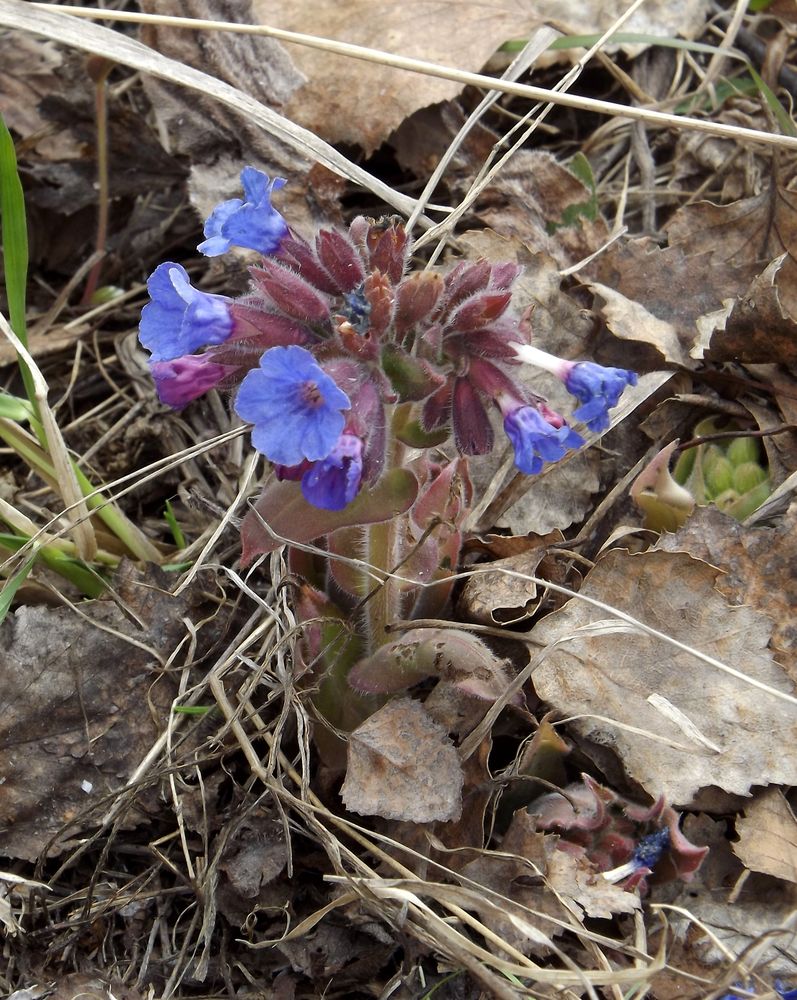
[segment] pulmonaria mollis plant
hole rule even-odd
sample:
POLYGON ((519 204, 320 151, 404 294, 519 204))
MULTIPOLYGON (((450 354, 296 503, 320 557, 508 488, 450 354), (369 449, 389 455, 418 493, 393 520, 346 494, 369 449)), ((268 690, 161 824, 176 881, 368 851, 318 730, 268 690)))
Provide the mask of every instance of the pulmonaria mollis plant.
POLYGON ((676 879, 691 881, 709 850, 692 844, 680 830, 678 814, 661 797, 650 808, 633 803, 595 781, 585 773, 580 784, 569 785, 562 794, 555 792, 541 796, 528 807, 538 830, 556 832, 560 837, 558 849, 589 860, 607 881, 622 884, 625 889, 639 888, 644 894, 650 881, 664 882, 676 879))
MULTIPOLYGON (((520 364, 529 363, 551 370, 579 401, 575 416, 597 431, 609 426, 608 410, 636 377, 632 372, 555 358, 530 346, 512 307, 512 287, 521 270, 515 263, 459 262, 445 272, 411 267, 409 236, 398 219, 355 219, 347 230, 324 226, 309 238, 291 230, 270 199, 284 183, 248 166, 242 173, 243 197, 222 202, 208 218, 199 252, 214 257, 237 245, 260 253, 245 294, 235 297, 199 291, 179 263, 162 263, 148 280, 151 301, 144 307, 139 331, 160 399, 177 410, 214 387, 231 394, 235 412, 252 426, 252 443, 272 464, 274 474, 242 523, 243 565, 289 540, 288 563, 294 579, 301 580, 294 611, 303 628, 293 651, 296 676, 305 675, 317 713, 339 730, 351 731, 384 697, 433 676, 487 700, 507 686, 502 665, 484 645, 467 635, 457 638, 455 664, 440 654, 441 637, 411 630, 399 641, 388 632, 391 622, 439 616, 443 612, 458 568, 463 523, 472 499, 466 457, 488 453, 496 443, 490 410, 513 448, 518 470, 533 475, 584 442, 543 399, 524 388, 516 378, 520 364), (314 554, 300 546, 312 541, 314 554)), ((324 759, 333 755, 335 741, 330 737, 324 759)), ((315 741, 326 739, 320 726, 315 741)))
POLYGON ((233 405, 239 416, 253 425, 252 444, 273 463, 278 479, 297 482, 305 500, 318 509, 338 511, 349 505, 363 488, 373 489, 388 468, 404 461, 403 446, 422 449, 443 442, 451 433, 459 455, 482 455, 496 445, 489 410, 498 411, 519 471, 533 475, 584 442, 544 400, 521 386, 515 376, 518 364, 531 363, 554 373, 581 404, 573 416, 598 432, 609 426, 608 411, 636 376, 630 371, 558 359, 528 344, 511 306, 512 286, 521 269, 515 263, 461 262, 445 272, 409 268, 410 243, 400 220, 355 219, 347 231, 323 227, 309 240, 292 231, 271 202, 271 194, 285 183, 248 166, 241 172, 245 197, 222 202, 208 218, 199 251, 213 257, 237 245, 263 254, 260 263, 250 268, 251 290, 236 298, 199 291, 179 263, 162 263, 147 282, 151 301, 143 310, 139 340, 151 353, 151 369, 160 399, 177 410, 214 387, 236 393, 233 405))

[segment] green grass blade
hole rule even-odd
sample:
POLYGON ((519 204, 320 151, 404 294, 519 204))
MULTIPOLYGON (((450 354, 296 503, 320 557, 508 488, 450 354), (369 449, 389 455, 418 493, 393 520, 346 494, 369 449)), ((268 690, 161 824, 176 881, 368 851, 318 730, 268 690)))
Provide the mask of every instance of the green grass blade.
MULTIPOLYGON (((24 195, 19 177, 13 140, 0 114, 0 217, 2 225, 3 263, 10 325, 23 344, 27 347, 26 314, 26 291, 29 255, 24 195)), ((26 365, 19 359, 20 369, 28 398, 35 408, 35 399, 33 381, 26 365)))
POLYGON ((25 310, 28 261, 28 243, 24 196, 18 173, 13 139, 0 115, 0 211, 2 215, 2 228, 5 282, 9 306, 9 317, 11 325, 23 344, 27 347, 25 310))
POLYGON ((11 577, 6 582, 0 591, 0 624, 4 620, 7 615, 14 598, 18 590, 27 578, 36 560, 36 552, 34 551, 27 559, 21 568, 11 577))
POLYGON ((170 529, 176 545, 178 549, 186 549, 186 539, 179 524, 170 501, 168 499, 165 504, 164 519, 167 523, 170 529))

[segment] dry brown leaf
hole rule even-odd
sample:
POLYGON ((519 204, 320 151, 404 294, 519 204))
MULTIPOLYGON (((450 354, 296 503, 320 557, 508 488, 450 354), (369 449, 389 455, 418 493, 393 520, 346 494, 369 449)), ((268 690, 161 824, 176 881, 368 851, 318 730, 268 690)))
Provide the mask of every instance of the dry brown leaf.
POLYGON ((457 753, 443 728, 431 718, 418 701, 406 697, 393 700, 372 715, 349 736, 347 774, 340 792, 347 809, 365 815, 378 815, 388 819, 406 820, 417 823, 456 820, 461 815, 463 774, 457 753))
POLYGON ((695 973, 705 975, 727 967, 729 955, 750 958, 755 947, 754 967, 765 974, 767 981, 797 975, 797 959, 794 948, 794 928, 787 929, 797 907, 797 886, 762 874, 750 873, 740 886, 739 881, 745 870, 733 853, 727 838, 726 823, 714 821, 706 815, 687 816, 684 822, 684 832, 688 838, 711 846, 708 855, 693 881, 686 886, 673 885, 667 900, 685 909, 683 914, 675 912, 668 918, 675 939, 668 942, 668 966, 682 969, 687 962, 695 973), (705 924, 705 928, 698 925, 695 920, 705 924))
POLYGON ((783 792, 775 786, 757 794, 750 805, 745 807, 745 817, 736 821, 736 831, 740 840, 732 845, 733 851, 746 867, 797 884, 797 820, 783 792))
MULTIPOLYGON (((504 7, 488 6, 463 0, 452 6, 448 0, 417 0, 409 5, 353 0, 252 0, 253 21, 270 26, 329 38, 477 72, 508 37, 524 37, 541 21, 529 0, 504 7)), ((359 145, 369 156, 413 111, 454 97, 464 88, 458 83, 380 65, 301 46, 290 46, 290 59, 306 80, 285 104, 285 114, 330 142, 359 145)))
POLYGON ((747 285, 755 272, 746 265, 736 266, 716 260, 707 250, 688 254, 680 247, 659 248, 644 237, 616 244, 597 259, 590 272, 597 279, 588 285, 605 303, 600 309, 612 334, 624 340, 651 344, 668 362, 694 367, 695 359, 700 359, 714 329, 723 323, 734 299, 747 285))
POLYGON ((502 571, 532 575, 536 575, 539 564, 546 554, 545 546, 541 545, 532 550, 505 558, 496 560, 467 580, 458 602, 458 609, 465 620, 492 625, 510 624, 524 620, 531 616, 538 604, 536 583, 519 578, 502 571))
MULTIPOLYGON (((62 852, 98 816, 80 816, 122 786, 159 735, 159 727, 165 726, 175 689, 173 679, 159 671, 158 655, 165 661, 175 643, 187 634, 181 617, 189 613, 191 599, 176 599, 164 592, 160 573, 140 577, 129 570, 118 580, 132 614, 142 625, 133 624, 111 601, 84 602, 78 612, 68 608, 22 607, 0 625, 0 647, 3 651, 3 686, 0 702, 0 848, 5 855, 33 860, 46 848, 52 855, 62 852), (134 589, 149 600, 131 601, 134 589), (65 823, 71 824, 64 837, 55 837, 65 823)), ((111 806, 107 798, 103 812, 111 806)))
POLYGON ((589 917, 607 919, 618 913, 632 913, 642 908, 639 893, 629 892, 605 879, 586 858, 579 858, 565 851, 557 850, 549 854, 547 877, 550 887, 563 897, 582 914, 589 917))
POLYGON ((786 315, 783 305, 784 291, 797 274, 797 269, 790 267, 788 255, 784 254, 772 261, 739 297, 726 320, 712 336, 707 356, 712 360, 721 361, 732 360, 767 363, 776 357, 781 364, 788 365, 797 363, 797 313, 786 315), (784 279, 780 274, 789 270, 789 276, 784 279))
POLYGON ((783 309, 790 318, 797 320, 797 190, 780 184, 774 176, 767 179, 760 194, 725 205, 717 205, 706 201, 682 207, 665 226, 670 245, 681 245, 688 255, 709 254, 714 267, 753 267, 756 274, 785 253, 784 263, 778 272, 778 286, 783 309))
MULTIPOLYGON (((504 7, 463 0, 454 5, 444 0, 418 0, 410 6, 364 0, 282 0, 253 0, 253 20, 266 25, 352 43, 470 71, 478 71, 508 38, 526 38, 534 29, 553 21, 566 32, 580 34, 607 30, 626 9, 623 0, 572 0, 565 9, 559 0, 520 0, 504 7)), ((421 108, 453 98, 463 89, 459 83, 395 69, 293 44, 287 48, 295 66, 308 80, 284 105, 287 115, 332 143, 356 144, 371 154, 409 115, 421 108)), ((624 31, 693 35, 702 28, 705 2, 650 0, 624 26, 624 31)), ((547 53, 540 63, 572 59, 572 53, 547 53)))
POLYGON ((487 850, 463 867, 461 875, 529 910, 519 911, 485 893, 486 899, 507 910, 506 914, 487 904, 478 912, 485 924, 511 945, 525 953, 544 954, 550 950, 532 935, 524 932, 523 923, 551 938, 562 932, 561 927, 546 917, 553 917, 560 921, 566 921, 569 915, 565 907, 545 883, 544 879, 548 866, 548 858, 556 849, 557 837, 536 832, 529 823, 524 809, 514 815, 507 834, 508 843, 502 843, 501 855, 487 850), (509 918, 510 912, 521 918, 523 924, 509 918))
POLYGON ((716 581, 716 588, 734 604, 743 604, 770 618, 773 626, 771 643, 779 662, 784 665, 797 684, 797 625, 793 613, 797 603, 797 505, 773 527, 745 527, 713 506, 697 507, 678 533, 661 535, 658 548, 670 552, 681 551, 708 562, 723 571, 716 581))
MULTIPOLYGON (((712 785, 744 795, 754 783, 791 783, 797 779, 797 760, 785 750, 797 740, 797 716, 793 704, 726 673, 658 639, 611 620, 610 613, 575 599, 537 625, 531 635, 542 644, 557 643, 532 677, 538 695, 564 716, 596 715, 611 721, 583 717, 570 723, 582 736, 616 751, 629 775, 654 798, 663 793, 675 804, 689 805, 702 787, 712 785), (623 729, 621 725, 636 727, 642 734, 623 729)), ((603 602, 773 688, 793 696, 795 687, 767 650, 771 620, 750 608, 732 606, 715 589, 717 569, 681 553, 650 552, 634 556, 619 550, 605 554, 586 578, 581 594, 603 602)))
MULTIPOLYGON (((559 462, 545 467, 540 475, 531 478, 518 473, 517 485, 522 494, 489 526, 508 530, 513 534, 533 533, 543 535, 556 529, 564 530, 574 523, 579 523, 593 504, 593 497, 600 487, 599 469, 600 459, 596 450, 573 455, 559 462)), ((501 459, 508 457, 494 452, 492 456, 477 457, 472 466, 477 495, 493 477, 501 459)))
POLYGON ((580 213, 570 224, 564 225, 567 210, 589 202, 594 194, 568 168, 547 152, 520 150, 500 171, 478 200, 477 215, 488 227, 504 237, 518 240, 553 259, 559 267, 565 267, 584 259, 606 243, 610 231, 600 215, 593 221, 580 213))

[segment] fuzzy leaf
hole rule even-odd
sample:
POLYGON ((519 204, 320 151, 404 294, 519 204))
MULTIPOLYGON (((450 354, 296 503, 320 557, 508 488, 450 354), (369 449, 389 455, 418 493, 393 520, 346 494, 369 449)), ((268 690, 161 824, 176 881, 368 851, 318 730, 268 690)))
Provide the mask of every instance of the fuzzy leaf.
POLYGON ((383 476, 372 490, 361 492, 350 505, 339 511, 327 511, 314 507, 305 501, 297 483, 288 481, 270 483, 244 519, 241 527, 242 545, 242 565, 248 566, 255 557, 272 552, 282 544, 280 538, 295 542, 307 542, 327 534, 337 528, 386 521, 403 514, 414 503, 418 490, 418 483, 414 475, 406 469, 394 469, 383 476), (263 522, 267 523, 277 538, 272 537, 263 522))

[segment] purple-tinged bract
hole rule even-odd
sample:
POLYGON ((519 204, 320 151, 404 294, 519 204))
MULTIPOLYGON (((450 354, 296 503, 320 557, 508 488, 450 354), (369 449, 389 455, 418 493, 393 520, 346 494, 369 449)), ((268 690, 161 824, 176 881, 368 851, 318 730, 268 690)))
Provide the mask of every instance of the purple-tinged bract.
POLYGON ((271 204, 271 193, 286 183, 281 177, 270 181, 265 173, 247 165, 241 172, 241 181, 244 191, 244 199, 233 199, 222 202, 213 211, 205 223, 204 230, 205 240, 198 247, 199 252, 207 256, 217 256, 226 252, 233 246, 248 248, 266 255, 276 252, 282 241, 288 234, 288 227, 283 217, 271 204))
POLYGON ((298 346, 273 347, 262 354, 259 368, 251 370, 243 380, 235 402, 235 410, 241 418, 254 424, 252 439, 255 448, 276 464, 288 466, 299 465, 303 459, 318 461, 326 458, 336 445, 345 423, 341 410, 350 408, 350 399, 323 370, 308 351, 298 346))
POLYGON ((151 300, 144 308, 139 326, 139 341, 152 354, 151 361, 167 361, 191 354, 199 348, 224 343, 231 335, 234 324, 231 313, 231 299, 197 290, 191 284, 187 273, 181 265, 166 261, 156 269, 148 280, 147 285, 151 300))

